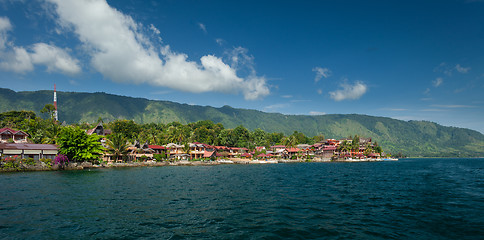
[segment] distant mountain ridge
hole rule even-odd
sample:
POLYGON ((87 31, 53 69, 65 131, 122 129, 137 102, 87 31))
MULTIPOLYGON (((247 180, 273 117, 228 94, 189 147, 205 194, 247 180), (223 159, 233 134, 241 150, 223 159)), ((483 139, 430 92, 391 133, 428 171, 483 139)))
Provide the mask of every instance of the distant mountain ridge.
MULTIPOLYGON (((484 135, 474 130, 454 127, 446 127, 435 123, 423 121, 404 121, 383 117, 352 114, 332 114, 316 116, 296 115, 285 115, 277 113, 268 113, 255 110, 239 109, 226 106, 220 108, 182 104, 168 101, 159 101, 100 93, 57 92, 59 109, 59 119, 68 123, 94 122, 101 117, 105 121, 112 121, 118 119, 127 119, 142 123, 160 122, 165 123, 176 121, 183 123, 195 122, 201 120, 211 120, 216 123, 221 123, 227 128, 234 128, 238 125, 242 125, 251 130, 258 128, 268 132, 282 132, 288 135, 294 131, 298 131, 310 136, 321 134, 329 138, 342 138, 357 134, 366 137, 371 137, 381 145, 385 151, 395 153, 400 152, 409 156, 484 157, 484 135)), ((16 110, 31 110, 38 114, 45 104, 52 103, 53 99, 53 92, 49 90, 16 92, 9 89, 0 88, 0 112, 16 110)))

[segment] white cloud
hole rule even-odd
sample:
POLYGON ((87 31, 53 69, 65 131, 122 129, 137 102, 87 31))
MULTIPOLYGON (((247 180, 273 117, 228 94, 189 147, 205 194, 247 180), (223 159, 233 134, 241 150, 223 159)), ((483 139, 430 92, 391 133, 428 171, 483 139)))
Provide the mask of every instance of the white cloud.
POLYGON ((142 26, 126 15, 109 6, 106 1, 70 0, 47 0, 55 4, 55 8, 58 15, 58 23, 67 31, 73 30, 83 44, 91 58, 91 65, 104 76, 116 82, 122 82, 139 84, 144 83, 156 86, 163 86, 178 90, 197 93, 213 91, 228 93, 235 93, 242 92, 246 100, 253 100, 266 96, 270 92, 264 77, 258 77, 253 70, 246 78, 237 76, 237 70, 240 64, 236 61, 235 68, 225 63, 218 57, 211 55, 207 55, 200 58, 200 63, 188 60, 187 54, 173 52, 169 46, 164 46, 159 49, 141 32, 142 26))
POLYGON ((434 72, 438 72, 443 73, 448 76, 452 76, 453 72, 456 71, 460 73, 465 74, 469 72, 471 68, 469 67, 463 67, 459 64, 455 64, 457 65, 455 67, 451 66, 444 62, 443 62, 438 66, 434 68, 434 72))
POLYGON ((311 111, 308 113, 313 116, 322 115, 326 115, 326 113, 325 112, 311 111))
POLYGON ((348 100, 353 100, 358 99, 362 96, 367 92, 368 88, 363 82, 358 81, 353 85, 352 85, 345 83, 341 84, 342 89, 337 90, 332 92, 330 92, 330 96, 333 100, 337 101, 348 100))
POLYGON ((7 71, 11 71, 22 74, 34 70, 34 65, 45 65, 48 72, 60 72, 66 74, 78 74, 81 70, 77 60, 69 56, 69 54, 64 50, 55 46, 43 43, 37 43, 32 45, 27 49, 21 46, 17 46, 13 43, 8 41, 8 31, 12 30, 12 26, 8 18, 0 17, 0 69, 7 71))
POLYGON ((317 82, 322 78, 327 78, 331 75, 331 71, 327 68, 315 67, 311 70, 314 72, 316 72, 316 75, 314 81, 317 82))
POLYGON ((4 17, 0 17, 0 51, 1 51, 6 48, 7 40, 7 32, 11 30, 12 28, 12 26, 8 18, 4 17))
POLYGON ((205 33, 207 33, 207 30, 205 24, 201 23, 198 23, 200 29, 205 33))
POLYGON ((476 106, 468 105, 461 105, 453 104, 455 105, 449 104, 451 105, 432 105, 433 107, 448 108, 473 108, 476 106))
POLYGON ((464 73, 468 73, 468 71, 472 68, 468 67, 466 68, 461 66, 460 64, 457 64, 455 68, 458 72, 466 74, 464 73))
POLYGON ((408 109, 400 108, 383 108, 380 110, 389 111, 398 111, 396 112, 403 111, 408 111, 408 109))
POLYGON ((225 43, 225 40, 221 39, 222 38, 219 38, 215 39, 216 43, 221 46, 225 43))
POLYGON ((434 87, 439 87, 443 82, 443 78, 439 77, 437 78, 432 82, 434 87))
POLYGON ((4 53, 2 53, 0 64, 0 68, 7 71, 12 71, 18 73, 24 73, 30 71, 34 69, 29 53, 22 47, 16 47, 14 46, 12 50, 4 53))
POLYGON ((286 108, 290 106, 290 104, 286 104, 288 103, 284 104, 276 104, 267 106, 263 109, 266 111, 273 112, 278 110, 276 109, 282 109, 286 108))
POLYGON ((322 95, 323 91, 322 89, 318 89, 317 92, 319 95, 322 95))
POLYGON ((161 32, 152 24, 150 24, 150 30, 153 31, 154 34, 159 35, 161 32))
POLYGON ((81 68, 79 67, 78 60, 70 57, 68 53, 63 49, 43 43, 38 43, 33 45, 31 55, 32 63, 37 64, 41 64, 46 66, 48 72, 59 72, 72 75, 77 74, 81 72, 81 68))

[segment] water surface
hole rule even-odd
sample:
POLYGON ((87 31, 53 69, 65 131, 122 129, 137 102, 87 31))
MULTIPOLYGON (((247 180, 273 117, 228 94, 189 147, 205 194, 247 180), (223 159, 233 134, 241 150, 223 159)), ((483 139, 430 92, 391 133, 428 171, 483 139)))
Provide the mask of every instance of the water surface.
POLYGON ((404 159, 397 162, 319 163, 156 167, 88 170, 80 171, 10 173, 0 174, 0 238, 9 239, 221 239, 482 239, 484 235, 484 159, 404 159))

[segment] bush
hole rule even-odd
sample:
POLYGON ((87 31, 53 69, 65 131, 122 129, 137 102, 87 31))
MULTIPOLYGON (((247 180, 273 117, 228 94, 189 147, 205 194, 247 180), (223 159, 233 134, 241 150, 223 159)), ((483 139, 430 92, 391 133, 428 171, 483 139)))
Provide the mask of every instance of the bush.
POLYGON ((52 164, 57 165, 65 165, 69 163, 69 160, 67 156, 62 154, 58 154, 54 159, 54 163, 52 164))
POLYGON ((18 162, 14 161, 7 161, 3 164, 2 168, 5 169, 14 169, 18 171, 20 170, 20 164, 18 162))
POLYGON ((145 161, 149 158, 145 155, 143 155, 139 157, 139 160, 144 161, 145 161))
POLYGON ((158 162, 164 161, 162 160, 166 158, 166 155, 164 154, 153 154, 153 158, 158 162))
POLYGON ((40 161, 47 165, 49 168, 52 167, 52 160, 50 159, 40 159, 40 161))
POLYGON ((28 159, 24 159, 23 162, 28 165, 35 165, 36 162, 35 161, 33 158, 26 158, 28 159))

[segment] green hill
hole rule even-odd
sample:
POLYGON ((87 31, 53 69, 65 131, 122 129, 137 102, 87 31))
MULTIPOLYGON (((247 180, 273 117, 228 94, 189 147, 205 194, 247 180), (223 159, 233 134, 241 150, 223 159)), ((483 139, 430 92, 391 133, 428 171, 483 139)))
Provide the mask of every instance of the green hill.
MULTIPOLYGON (((288 135, 294 131, 298 131, 310 136, 321 134, 329 138, 341 138, 356 134, 365 137, 370 137, 379 142, 386 152, 401 153, 411 156, 435 156, 458 157, 472 156, 479 157, 484 156, 484 135, 476 131, 461 128, 441 126, 435 123, 423 121, 403 121, 390 118, 351 114, 347 115, 335 114, 316 116, 294 115, 286 115, 275 113, 267 113, 255 110, 237 109, 227 106, 219 108, 182 104, 166 101, 157 101, 140 98, 135 98, 102 93, 92 93, 58 92, 59 116, 60 120, 69 123, 94 122, 101 117, 105 121, 112 121, 118 119, 131 119, 139 123, 161 122, 166 123, 177 121, 184 124, 201 120, 211 120, 216 123, 221 123, 227 128, 234 128, 238 125, 242 125, 251 130, 259 128, 268 132, 282 132, 288 135)), ((37 113, 48 103, 52 103, 53 91, 18 92, 0 88, 0 112, 15 110, 31 110, 37 113)))

